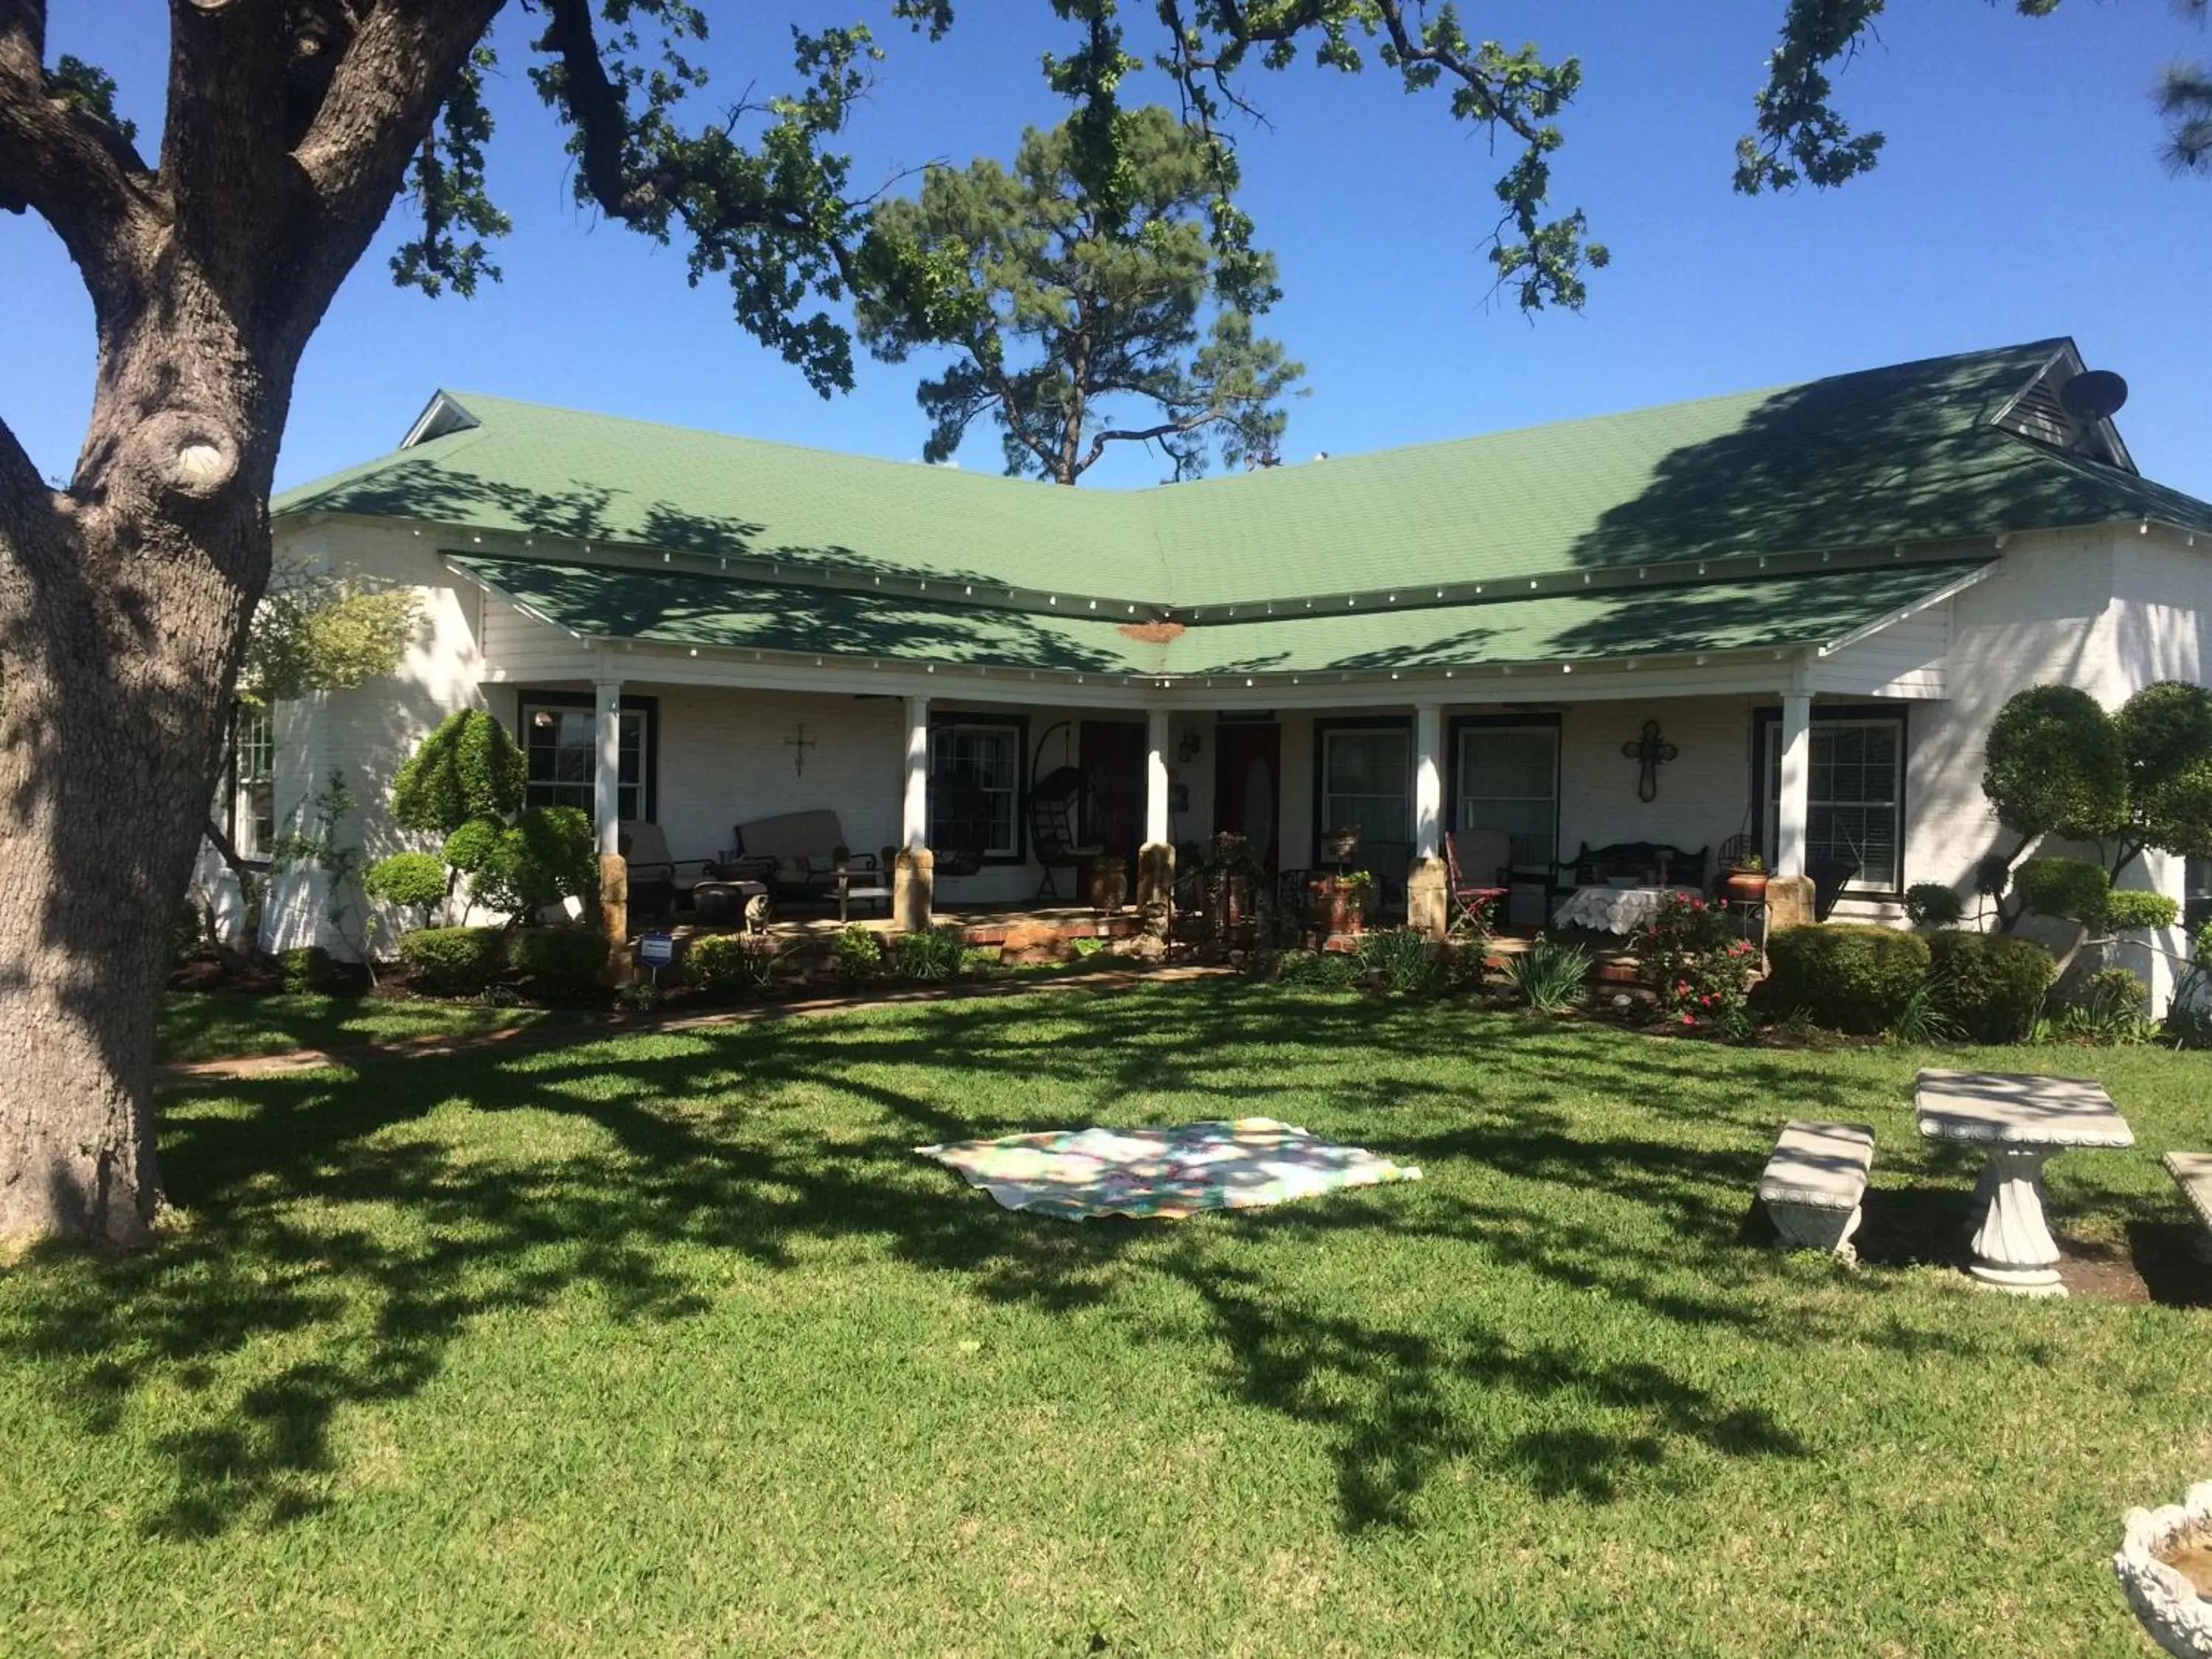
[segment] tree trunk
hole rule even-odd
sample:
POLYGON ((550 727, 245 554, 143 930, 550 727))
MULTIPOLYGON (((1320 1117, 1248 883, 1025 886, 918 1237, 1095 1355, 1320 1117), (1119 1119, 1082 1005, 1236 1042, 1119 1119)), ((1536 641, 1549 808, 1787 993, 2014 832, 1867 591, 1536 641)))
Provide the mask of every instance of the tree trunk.
POLYGON ((70 490, 49 492, 21 465, 0 468, 0 1239, 59 1236, 125 1247, 145 1240, 161 1197, 151 1126, 155 1028, 174 926, 215 785, 228 699, 270 557, 265 502, 291 374, 258 363, 220 305, 179 303, 175 283, 160 310, 123 337, 104 330, 98 392, 86 447, 70 490))

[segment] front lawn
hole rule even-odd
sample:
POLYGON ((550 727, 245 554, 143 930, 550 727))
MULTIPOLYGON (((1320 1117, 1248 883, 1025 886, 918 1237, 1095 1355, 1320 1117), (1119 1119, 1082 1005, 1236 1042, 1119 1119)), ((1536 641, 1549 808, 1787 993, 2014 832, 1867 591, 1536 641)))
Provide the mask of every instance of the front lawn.
POLYGON ((409 998, 375 998, 306 994, 248 994, 226 992, 173 992, 164 998, 158 1026, 159 1054, 165 1062, 177 1063, 307 1049, 331 1049, 425 1037, 454 1036, 581 1016, 560 1011, 409 998))
POLYGON ((1970 1290, 1954 1272, 1909 1261, 1956 1225, 1975 1160, 1918 1145, 1908 1109, 1916 1053, 1744 1051, 1480 1012, 1211 982, 898 1008, 289 1076, 164 1097, 165 1167, 185 1223, 158 1252, 127 1261, 49 1255, 0 1273, 0 1651, 591 1653, 2138 1655, 2147 1651, 2106 1569, 2121 1511, 2212 1474, 2212 1271, 2188 1261, 2189 1222, 2154 1154, 2212 1142, 2206 1059, 2148 1050, 1990 1052, 1940 1062, 2094 1072, 2136 1124, 2140 1151, 2059 1158, 2049 1176, 2054 1218, 2141 1299, 2035 1304, 1970 1290), (1269 1115, 1420 1164, 1424 1181, 1183 1224, 1069 1223, 1008 1213, 908 1150, 915 1143, 1028 1127, 1269 1115), (1862 1117, 1881 1142, 1859 1273, 1767 1249, 1749 1195, 1781 1119, 1862 1117))

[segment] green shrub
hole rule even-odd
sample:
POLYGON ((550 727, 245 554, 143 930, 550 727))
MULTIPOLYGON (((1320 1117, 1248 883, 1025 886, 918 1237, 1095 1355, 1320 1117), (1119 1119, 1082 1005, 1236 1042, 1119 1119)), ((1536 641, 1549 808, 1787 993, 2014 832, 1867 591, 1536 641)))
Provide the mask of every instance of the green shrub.
POLYGON ((2156 1035, 2158 1027, 2148 1017, 2149 988, 2139 976, 2124 967, 2106 967, 2087 975, 2059 1011, 2041 1024, 2040 1034, 2052 1040, 2106 1046, 2145 1042, 2156 1035))
POLYGON ((769 939, 732 933, 707 935, 693 939, 686 948, 683 963, 685 980, 701 988, 714 992, 761 993, 769 988, 775 979, 779 959, 775 945, 769 939))
POLYGON ((506 930, 491 927, 453 927, 420 929, 404 935, 399 942, 399 955, 417 988, 434 994, 471 995, 484 993, 501 975, 505 964, 506 930))
POLYGON ((2110 877, 2100 866, 2079 859, 2039 856, 2024 862, 2014 874, 2014 887, 2027 909, 2048 916, 2073 919, 2094 928, 2103 919, 2110 893, 2110 877))
POLYGON ((556 1000, 577 996, 597 988, 604 975, 608 955, 607 939, 597 931, 579 927, 535 927, 519 930, 511 936, 507 955, 509 963, 522 975, 532 993, 542 999, 556 1000))
POLYGON ((586 896, 595 887, 597 877, 596 841, 590 818, 577 807, 559 806, 527 811, 511 826, 481 818, 461 824, 447 836, 443 850, 447 862, 470 877, 471 903, 528 918, 568 897, 586 896))
POLYGON ((1530 1011, 1547 1014, 1564 1013, 1579 1004, 1584 997, 1593 960, 1588 950, 1545 935, 1535 939, 1527 950, 1504 958, 1502 972, 1505 981, 1530 1011))
POLYGON ((962 973, 970 975, 986 975, 994 970, 1000 965, 1000 951, 999 947, 988 945, 964 946, 961 955, 960 967, 962 973))
POLYGON ((281 988, 288 993, 324 992, 331 988, 337 978, 335 960, 326 948, 318 945, 289 948, 278 953, 276 960, 281 988))
POLYGON ((2008 1043, 2023 1040, 2034 1022, 2056 969, 2050 952, 2033 941, 2009 936, 1948 932, 1928 936, 1931 961, 1929 976, 1938 1012, 1968 1038, 1981 1042, 2008 1043))
POLYGON ((1286 951, 1281 957, 1276 976, 1280 984, 1320 988, 1346 988, 1356 982, 1363 970, 1358 958, 1348 951, 1286 951))
POLYGON ((388 856, 371 866, 364 875, 362 885, 368 895, 403 909, 419 911, 426 915, 441 903, 447 894, 449 880, 447 865, 438 855, 424 851, 407 851, 388 856))
POLYGON ((1927 976, 1930 958, 1929 936, 1863 924, 1826 923, 1783 929, 1767 943, 1773 991, 1782 1012, 1802 1010, 1815 1023, 1839 1030, 1871 1034, 1888 1030, 1910 1003, 1916 989, 1927 976))
POLYGON ((1426 995, 1440 988, 1444 974, 1426 936, 1419 929, 1407 927, 1382 929, 1363 936, 1355 956, 1360 973, 1374 975, 1384 989, 1404 995, 1426 995))
POLYGON ((940 982, 952 980, 959 973, 965 948, 962 928, 955 924, 927 930, 893 935, 888 942, 890 970, 900 980, 915 982, 940 982))
POLYGON ((1904 896, 1904 908, 1910 921, 1917 927, 1947 928, 1957 926, 1963 919, 1965 912, 1964 898, 1951 888, 1940 883, 1917 883, 1908 888, 1904 896))
POLYGON ((856 983, 875 976, 881 972, 884 965, 881 943, 876 933, 858 923, 845 927, 837 936, 832 947, 831 965, 837 978, 848 983, 856 983))
POLYGON ((521 806, 527 766, 520 748, 501 724, 485 710, 464 710, 453 714, 431 732, 398 771, 392 786, 390 808, 393 820, 404 828, 447 836, 474 818, 504 821, 521 806))
POLYGON ((2106 897, 2102 921, 2104 928, 2112 933, 2162 929, 2173 926, 2179 917, 2179 903, 2171 896, 2152 891, 2135 890, 2113 890, 2106 897))

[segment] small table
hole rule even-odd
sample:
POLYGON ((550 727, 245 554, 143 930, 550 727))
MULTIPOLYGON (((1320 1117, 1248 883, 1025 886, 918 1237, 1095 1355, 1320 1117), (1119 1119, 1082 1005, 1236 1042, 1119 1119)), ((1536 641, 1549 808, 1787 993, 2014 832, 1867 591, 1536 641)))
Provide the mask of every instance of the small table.
POLYGON ((2135 1144, 2131 1130, 2100 1085, 2092 1080, 2058 1077, 1923 1070, 1917 1079, 1916 1101, 1919 1133, 1928 1139, 1981 1145, 1987 1160, 1975 1192, 1984 1213, 1973 1236, 1972 1274, 1985 1284, 2023 1295, 2065 1296, 2056 1266, 2060 1255, 2045 1222, 2041 1169, 2050 1157, 2073 1148, 2128 1148, 2135 1144))
POLYGON ((1555 927, 1578 927, 1623 935, 1637 933, 1656 919, 1664 896, 1675 891, 1692 897, 1698 896, 1694 889, 1656 885, 1619 887, 1595 885, 1576 889, 1553 914, 1550 925, 1555 927))

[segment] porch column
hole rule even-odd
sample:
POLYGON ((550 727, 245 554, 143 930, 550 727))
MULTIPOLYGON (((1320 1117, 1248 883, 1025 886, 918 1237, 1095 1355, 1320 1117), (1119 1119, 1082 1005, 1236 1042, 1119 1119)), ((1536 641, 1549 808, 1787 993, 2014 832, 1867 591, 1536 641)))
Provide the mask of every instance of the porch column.
POLYGON ((599 877, 599 922, 609 945, 609 972, 618 984, 629 979, 627 867, 620 849, 620 807, 621 680, 614 678, 595 679, 595 754, 593 812, 599 877))
POLYGON ((1147 710, 1144 842, 1139 852, 1136 892, 1140 914, 1158 904, 1172 908, 1176 858, 1170 839, 1169 756, 1170 714, 1167 708, 1156 708, 1147 710))
POLYGON ((1782 697, 1781 744, 1778 835, 1773 873, 1791 878, 1807 875, 1811 698, 1808 693, 1786 691, 1782 697))
POLYGON ((1443 803, 1441 764, 1442 726, 1441 705, 1434 702, 1416 702, 1414 712, 1414 847, 1407 877, 1407 923, 1433 940, 1443 939, 1449 923, 1445 866, 1440 856, 1443 803))
POLYGON ((893 874, 893 918, 902 931, 926 931, 933 922, 933 854, 928 847, 928 776, 930 759, 929 699, 922 696, 909 696, 905 701, 905 744, 901 847, 893 874))

